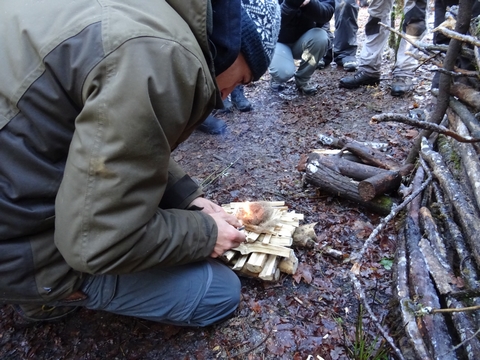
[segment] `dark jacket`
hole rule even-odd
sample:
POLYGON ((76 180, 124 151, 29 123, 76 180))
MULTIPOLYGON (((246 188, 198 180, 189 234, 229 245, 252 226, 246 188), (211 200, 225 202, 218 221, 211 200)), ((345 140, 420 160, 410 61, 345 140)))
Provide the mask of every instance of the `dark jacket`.
POLYGON ((86 0, 78 1, 50 0, 46 2, 4 0, 0 5, 0 243, 0 302, 45 302, 66 297, 80 286, 84 274, 119 274, 139 271, 155 266, 165 266, 195 261, 208 257, 213 250, 217 237, 217 228, 213 218, 203 213, 185 209, 192 200, 201 194, 201 189, 170 159, 171 150, 188 136, 221 100, 212 71, 213 65, 208 43, 207 22, 211 15, 208 0, 86 0))
POLYGON ((334 13, 335 7, 335 0, 311 0, 306 6, 298 8, 292 8, 286 4, 284 0, 279 0, 279 4, 281 5, 281 27, 278 41, 287 44, 293 43, 299 39, 305 32, 315 27, 321 27, 326 23, 330 21, 334 13))

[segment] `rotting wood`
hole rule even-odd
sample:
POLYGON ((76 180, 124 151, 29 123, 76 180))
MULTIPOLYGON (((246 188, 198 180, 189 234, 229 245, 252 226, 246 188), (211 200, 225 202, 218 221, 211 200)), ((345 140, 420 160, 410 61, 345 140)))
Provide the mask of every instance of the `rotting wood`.
MULTIPOLYGON (((472 191, 476 201, 477 208, 480 208, 480 162, 478 158, 478 155, 473 146, 468 144, 459 143, 455 145, 461 158, 461 162, 465 170, 471 186, 472 191)), ((465 134, 468 134, 468 130, 466 126, 460 121, 458 116, 451 117, 452 125, 458 134, 465 136, 465 134)))
POLYGON ((450 173, 439 154, 433 151, 425 138, 422 142, 421 155, 432 168, 433 173, 440 183, 443 190, 452 204, 455 211, 458 215, 458 220, 466 236, 466 239, 471 248, 471 252, 478 266, 480 263, 480 218, 473 207, 462 194, 461 188, 452 177, 450 173))
POLYGON ((321 165, 317 160, 318 154, 312 153, 309 156, 308 164, 306 170, 306 181, 318 187, 322 190, 334 195, 350 200, 374 212, 384 215, 388 214, 395 202, 392 198, 384 195, 378 197, 370 201, 366 201, 361 198, 358 191, 358 182, 351 179, 321 165))
POLYGON ((347 139, 341 139, 323 135, 319 135, 320 140, 323 144, 332 146, 348 151, 361 159, 362 163, 389 170, 394 170, 401 166, 399 163, 388 157, 382 152, 375 147, 366 145, 363 143, 358 141, 347 139))
MULTIPOLYGON (((418 244, 421 238, 418 226, 412 218, 416 214, 410 214, 406 220, 405 232, 406 244, 409 260, 409 279, 410 289, 413 298, 421 299, 421 305, 425 307, 435 308, 440 307, 440 303, 434 287, 430 280, 424 259, 420 251, 418 244)), ((425 315, 417 319, 417 323, 420 330, 423 330, 423 338, 427 339, 428 345, 432 350, 431 357, 436 358, 450 359, 453 360, 456 358, 449 351, 453 346, 451 338, 448 331, 448 328, 443 317, 439 315, 425 315), (450 353, 450 356, 444 355, 450 353)))
POLYGON ((403 323, 403 327, 412 347, 419 359, 429 359, 430 357, 422 336, 413 313, 413 302, 409 294, 408 281, 405 236, 404 232, 400 232, 398 238, 396 256, 395 276, 396 286, 394 294, 398 298, 403 323))
POLYGON ((454 82, 450 89, 450 94, 457 97, 460 101, 471 107, 475 109, 475 111, 480 111, 480 92, 469 86, 462 83, 454 82))
POLYGON ((358 191, 361 198, 365 201, 369 201, 380 195, 388 193, 394 190, 399 188, 402 180, 402 176, 398 172, 390 171, 385 173, 376 175, 369 178, 363 180, 359 182, 358 187, 358 191))

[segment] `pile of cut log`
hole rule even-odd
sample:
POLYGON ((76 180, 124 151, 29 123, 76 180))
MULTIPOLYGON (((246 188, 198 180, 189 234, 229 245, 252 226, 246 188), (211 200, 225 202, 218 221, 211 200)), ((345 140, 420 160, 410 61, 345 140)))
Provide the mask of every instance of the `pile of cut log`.
POLYGON ((328 150, 318 149, 309 154, 304 165, 300 164, 299 168, 306 171, 306 181, 326 192, 349 200, 363 206, 369 210, 384 215, 388 214, 396 201, 395 197, 391 197, 388 193, 393 193, 399 188, 403 177, 409 174, 413 168, 413 165, 402 165, 390 158, 386 154, 372 146, 350 139, 341 139, 319 134, 319 140, 324 145, 337 148, 340 150, 328 150))
POLYGON ((277 281, 280 277, 280 273, 294 274, 298 267, 298 260, 291 246, 294 242, 294 238, 299 245, 305 246, 308 241, 315 241, 313 226, 309 225, 300 226, 300 221, 304 219, 303 215, 293 211, 289 212, 288 208, 282 200, 277 202, 233 202, 229 204, 222 205, 226 212, 234 215, 242 221, 247 241, 236 248, 226 252, 221 259, 235 271, 242 275, 259 278, 266 281, 277 281), (307 227, 311 231, 305 231, 307 227))

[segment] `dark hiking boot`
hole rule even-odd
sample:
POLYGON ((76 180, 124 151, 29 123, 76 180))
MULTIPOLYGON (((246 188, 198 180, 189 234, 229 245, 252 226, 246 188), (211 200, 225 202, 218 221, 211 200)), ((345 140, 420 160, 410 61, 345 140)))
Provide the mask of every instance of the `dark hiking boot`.
POLYGON ((305 95, 309 95, 310 96, 316 94, 318 90, 317 91, 317 86, 309 83, 302 85, 301 85, 297 83, 297 88, 299 92, 305 95))
POLYGON ((223 120, 217 118, 211 115, 209 115, 205 121, 203 123, 198 126, 198 130, 208 134, 215 135, 221 134, 225 133, 227 125, 226 124, 223 120))
POLYGON ((239 86, 235 87, 230 96, 232 104, 241 112, 246 112, 250 111, 252 107, 251 104, 248 99, 245 98, 243 86, 239 86))
POLYGON ((233 111, 233 105, 231 101, 227 99, 226 99, 224 100, 223 101, 223 106, 225 106, 221 109, 216 110, 217 113, 223 113, 227 114, 228 113, 232 113, 233 111))
POLYGON ((270 82, 270 87, 273 91, 280 92, 286 89, 286 84, 285 83, 281 83, 277 82, 272 79, 270 82))
POLYGON ((344 70, 348 72, 353 72, 357 70, 358 68, 358 64, 356 60, 350 60, 346 61, 343 61, 342 64, 344 70))
POLYGON ((343 77, 340 81, 340 88, 346 88, 351 89, 366 85, 378 85, 380 81, 380 76, 374 76, 366 74, 364 71, 358 71, 352 76, 343 77))
POLYGON ((412 79, 411 77, 403 76, 395 76, 393 79, 391 86, 391 95, 394 96, 402 96, 414 90, 412 79))
POLYGON ((11 305, 15 312, 24 319, 30 322, 53 321, 63 318, 79 309, 79 307, 73 306, 58 306, 58 307, 46 305, 34 305, 31 304, 27 305, 11 305))

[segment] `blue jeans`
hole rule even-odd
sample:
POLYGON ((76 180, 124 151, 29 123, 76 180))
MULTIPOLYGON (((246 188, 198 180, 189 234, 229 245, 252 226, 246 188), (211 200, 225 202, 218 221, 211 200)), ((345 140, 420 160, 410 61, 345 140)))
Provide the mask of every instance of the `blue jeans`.
POLYGON ((319 60, 323 58, 329 46, 329 40, 327 32, 323 29, 319 28, 312 28, 303 34, 295 43, 287 44, 277 42, 273 57, 269 68, 269 72, 273 80, 278 83, 284 83, 294 76, 296 81, 297 86, 303 86, 307 84, 315 70, 319 60), (299 59, 300 63, 297 70, 293 59, 299 59))
POLYGON ((236 274, 223 264, 213 259, 209 259, 204 261, 167 268, 155 268, 137 273, 118 275, 101 275, 89 276, 82 285, 81 289, 88 297, 84 300, 67 305, 72 306, 81 306, 95 310, 101 310, 117 314, 136 317, 153 321, 182 326, 206 326, 220 321, 227 317, 237 308, 240 300, 240 282, 236 274))

